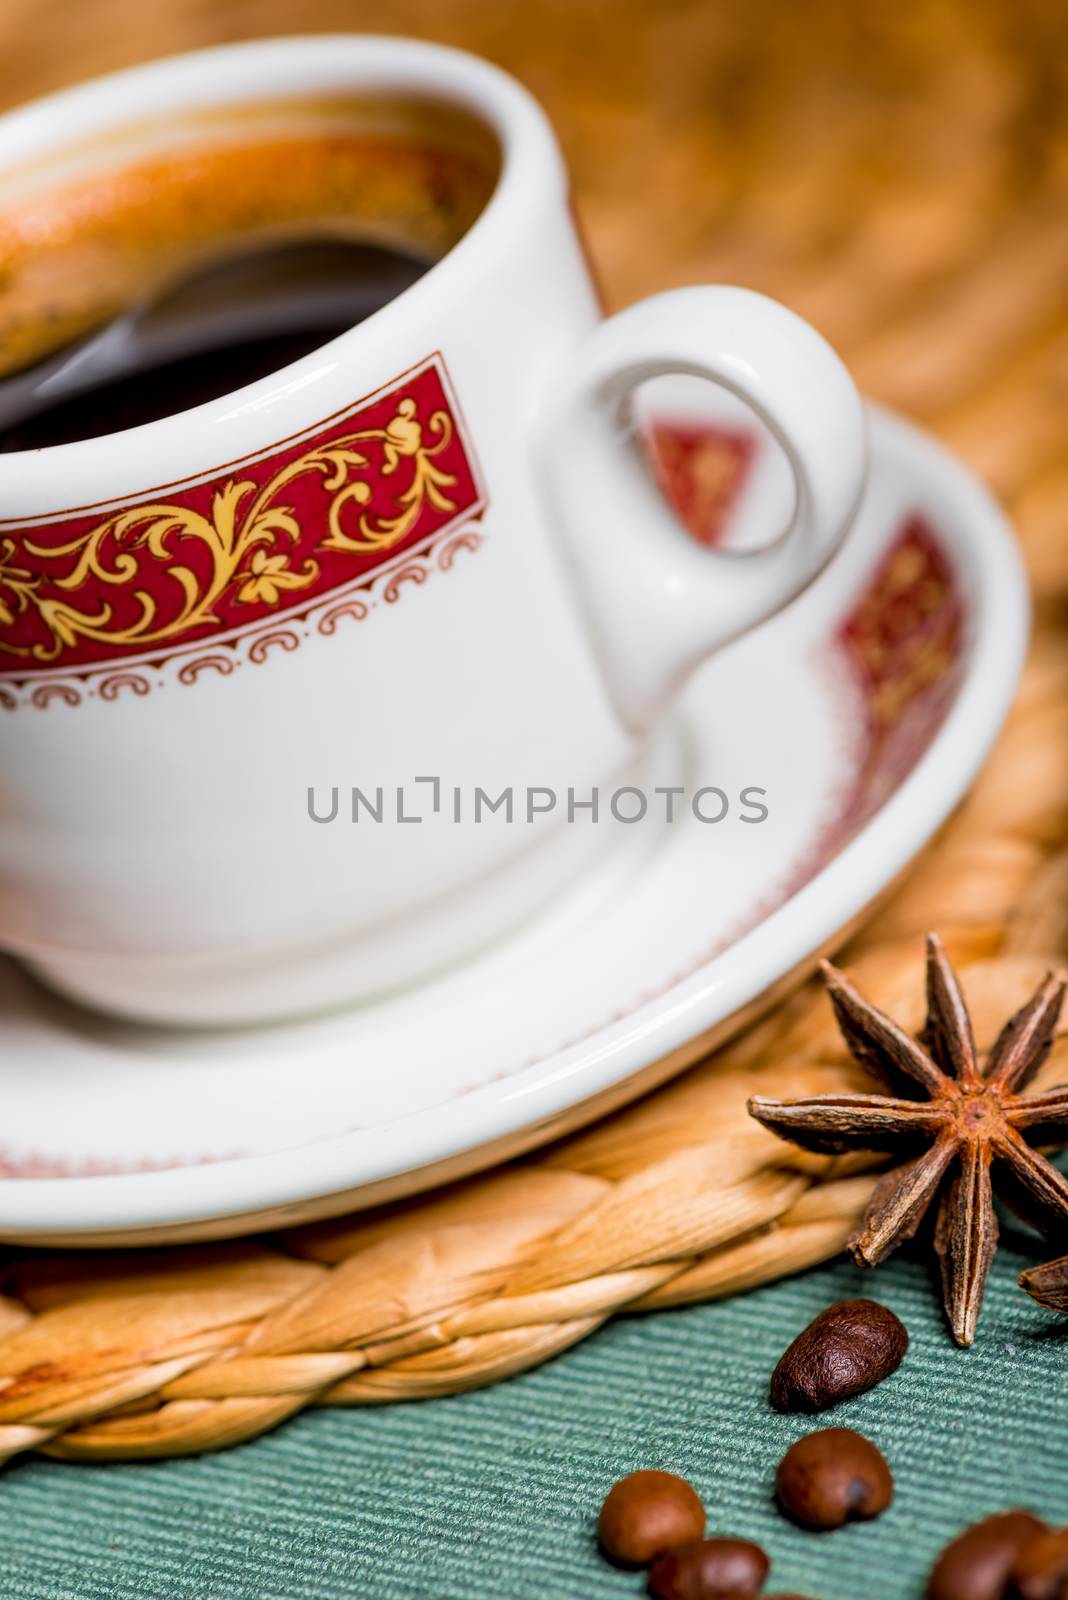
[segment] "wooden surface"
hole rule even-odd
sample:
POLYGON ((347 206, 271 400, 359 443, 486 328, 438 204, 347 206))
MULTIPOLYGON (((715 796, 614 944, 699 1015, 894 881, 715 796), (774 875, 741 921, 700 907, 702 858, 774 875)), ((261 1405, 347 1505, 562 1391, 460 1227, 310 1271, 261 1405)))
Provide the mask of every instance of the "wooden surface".
MULTIPOLYGON (((990 766, 919 869, 846 954, 871 996, 908 1024, 918 1025, 920 932, 937 925, 964 970, 983 1041, 1047 966, 1068 959, 1068 661, 1063 624, 1068 591, 1068 59, 1064 1, 846 7, 840 0, 787 4, 489 3, 404 0, 389 9, 327 3, 84 0, 43 13, 39 0, 8 0, 0 18, 0 93, 12 100, 101 68, 190 45, 299 27, 386 27, 470 45, 516 71, 544 101, 561 131, 575 174, 578 201, 612 306, 659 287, 700 280, 734 280, 781 295, 833 338, 868 391, 923 419, 985 475, 1014 515, 1032 576, 1040 625, 1017 707, 990 766)), ((516 1168, 394 1212, 313 1228, 282 1242, 130 1257, 9 1262, 0 1307, 0 1457, 35 1448, 77 1459, 181 1453, 233 1443, 312 1403, 367 1403, 446 1392, 500 1379, 582 1338, 615 1310, 658 1307, 740 1290, 835 1253, 863 1206, 871 1177, 785 1152, 745 1116, 744 1094, 853 1083, 823 1001, 807 990, 721 1055, 629 1110, 516 1168)), ((1064 1077, 1068 1048, 1064 1037, 1048 1070, 1064 1077)))

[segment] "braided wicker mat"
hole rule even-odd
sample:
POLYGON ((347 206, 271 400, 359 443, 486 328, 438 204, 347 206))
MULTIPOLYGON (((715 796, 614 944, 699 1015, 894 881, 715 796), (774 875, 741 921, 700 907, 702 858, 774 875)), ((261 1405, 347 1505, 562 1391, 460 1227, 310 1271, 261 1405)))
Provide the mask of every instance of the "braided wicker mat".
MULTIPOLYGON (((902 887, 840 956, 870 997, 912 1027, 922 1018, 922 932, 937 927, 961 970, 981 1044, 1068 949, 1068 655, 1062 625, 1068 590, 1068 463, 1060 456, 1068 419, 1068 242, 1060 200, 1068 167, 1063 123, 1068 96, 1053 85, 1055 8, 1024 0, 1013 9, 1011 49, 989 7, 917 6, 913 30, 843 51, 865 80, 863 93, 838 95, 829 127, 808 92, 840 81, 810 74, 809 34, 838 40, 823 2, 799 9, 797 52, 780 36, 791 7, 762 30, 757 0, 744 9, 748 75, 769 100, 761 131, 709 146, 709 125, 627 145, 632 161, 607 156, 625 125, 610 102, 583 101, 543 30, 532 70, 570 144, 593 245, 619 300, 682 277, 744 281, 785 298, 831 334, 866 390, 920 416, 980 471, 1005 500, 1020 532, 1037 598, 1038 629, 1018 703, 996 751, 969 798, 902 887), (701 203, 669 208, 649 166, 655 156, 701 203), (619 225, 647 192, 654 223, 619 225), (783 166, 788 151, 801 151, 803 168, 783 166), (943 66, 922 76, 929 49, 943 66)), ((746 1117, 745 1097, 859 1088, 819 988, 810 983, 733 1044, 639 1104, 519 1164, 415 1201, 262 1241, 109 1255, 12 1257, 5 1265, 0 1308, 0 1458, 33 1449, 75 1461, 162 1456, 224 1447, 273 1427, 305 1406, 380 1403, 448 1393, 501 1380, 581 1340, 619 1310, 648 1311, 742 1291, 838 1253, 865 1204, 873 1180, 863 1164, 794 1154, 746 1117)), ((716 62, 730 61, 731 30, 696 53, 687 41, 688 11, 634 6, 634 26, 675 62, 684 91, 717 91, 716 62)), ((479 7, 457 8, 469 18, 461 39, 519 69, 479 7)), ((140 51, 186 44, 180 4, 158 13, 175 25, 140 51)), ((1047 1084, 1068 1073, 1068 1038, 1062 1035, 1043 1074, 1047 1084)), ((256 7, 257 32, 293 22, 267 2, 256 7)), ((110 37, 101 12, 126 13, 101 0, 95 38, 110 37)), ((353 25, 324 2, 318 23, 353 25)), ((408 23, 436 31, 413 0, 408 23)))

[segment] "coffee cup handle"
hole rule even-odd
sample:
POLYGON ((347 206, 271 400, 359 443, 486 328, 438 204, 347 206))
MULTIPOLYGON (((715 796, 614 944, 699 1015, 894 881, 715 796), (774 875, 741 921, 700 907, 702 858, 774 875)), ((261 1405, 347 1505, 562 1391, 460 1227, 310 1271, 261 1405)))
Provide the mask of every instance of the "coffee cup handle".
POLYGON ((666 292, 639 303, 599 324, 569 359, 569 369, 547 406, 541 458, 554 524, 559 529, 597 640, 611 693, 623 719, 636 730, 646 727, 703 658, 779 611, 816 577, 840 545, 858 507, 867 472, 866 424, 861 400, 844 364, 819 334, 795 314, 764 296, 734 287, 695 287, 666 292), (772 545, 738 554, 704 549, 687 535, 666 503, 634 438, 626 403, 636 384, 666 374, 694 375, 720 384, 748 404, 779 440, 793 468, 797 500, 791 526, 772 545))

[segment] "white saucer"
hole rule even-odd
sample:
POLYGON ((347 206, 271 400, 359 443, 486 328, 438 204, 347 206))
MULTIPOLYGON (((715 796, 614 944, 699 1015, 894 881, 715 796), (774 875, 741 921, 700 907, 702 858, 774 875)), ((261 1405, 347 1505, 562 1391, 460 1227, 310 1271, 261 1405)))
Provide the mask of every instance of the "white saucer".
MULTIPOLYGON (((724 823, 644 821, 555 909, 471 963, 413 991, 314 1021, 259 1030, 188 1034, 110 1023, 49 996, 11 962, 0 962, 0 1236, 21 1242, 93 1244, 214 1236, 312 1219, 425 1187, 542 1142, 679 1069, 738 1023, 741 1012, 838 936, 921 848, 964 793, 1008 711, 1027 639, 1028 592, 1010 531, 994 503, 967 471, 915 428, 873 411, 873 476, 857 530, 821 580, 788 612, 716 658, 689 687, 652 781, 767 790, 768 821, 746 826, 734 806, 724 823)), ((732 501, 732 541, 783 499, 775 452, 721 419, 715 430, 683 418, 668 474, 692 474, 681 494, 699 524, 712 496, 732 501)))

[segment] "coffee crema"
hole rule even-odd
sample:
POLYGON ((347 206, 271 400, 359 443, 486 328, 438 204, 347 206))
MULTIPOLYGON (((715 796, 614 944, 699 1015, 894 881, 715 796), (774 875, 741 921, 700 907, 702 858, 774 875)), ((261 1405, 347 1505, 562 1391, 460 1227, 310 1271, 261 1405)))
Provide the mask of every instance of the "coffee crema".
POLYGON ((332 239, 311 239, 258 249, 208 265, 159 296, 33 366, 0 378, 0 452, 35 449, 104 435, 176 414, 239 389, 290 364, 361 322, 419 278, 431 263, 387 248, 332 239))
POLYGON ((501 150, 484 123, 451 105, 382 97, 345 97, 220 108, 114 130, 78 150, 0 174, 0 449, 32 448, 105 433, 177 412, 265 376, 352 326, 407 287, 466 232, 485 205, 499 176, 501 150), (37 372, 61 365, 57 402, 20 417, 18 396, 37 372), (70 392, 71 365, 60 353, 85 349, 86 371, 76 394, 70 392), (119 322, 102 363, 100 332, 119 322))

